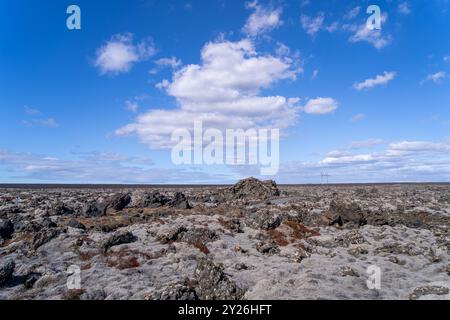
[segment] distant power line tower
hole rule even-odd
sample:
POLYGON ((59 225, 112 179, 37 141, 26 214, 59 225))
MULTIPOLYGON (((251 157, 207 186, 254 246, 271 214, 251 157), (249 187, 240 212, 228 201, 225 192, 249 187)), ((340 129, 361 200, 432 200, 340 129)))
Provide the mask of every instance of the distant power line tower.
POLYGON ((330 175, 328 173, 322 172, 321 175, 321 183, 323 184, 325 180, 326 184, 330 183, 329 182, 329 179, 330 175))

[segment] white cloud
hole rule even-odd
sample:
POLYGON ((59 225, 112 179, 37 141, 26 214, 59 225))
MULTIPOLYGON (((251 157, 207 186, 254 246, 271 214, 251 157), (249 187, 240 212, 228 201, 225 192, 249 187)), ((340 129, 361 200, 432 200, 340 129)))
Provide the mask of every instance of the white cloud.
POLYGON ((411 13, 411 9, 409 3, 407 2, 403 2, 399 4, 398 7, 399 12, 404 15, 409 15, 411 13))
POLYGON ((384 85, 388 83, 393 80, 396 76, 396 72, 385 72, 381 75, 377 75, 375 78, 371 79, 367 79, 360 83, 356 83, 353 87, 358 91, 370 89, 376 86, 380 85, 384 85))
POLYGON ((166 67, 168 66, 174 69, 178 68, 182 64, 181 60, 180 60, 175 57, 170 57, 172 58, 162 58, 155 61, 155 64, 161 67, 166 67))
POLYGON ((24 108, 27 115, 31 117, 33 116, 34 118, 22 120, 22 124, 26 126, 43 126, 52 128, 56 128, 59 127, 59 123, 53 118, 50 117, 46 118, 42 116, 44 116, 42 112, 38 109, 25 106, 24 108))
POLYGON ((312 75, 312 79, 316 79, 318 76, 319 72, 320 71, 316 69, 316 70, 313 71, 312 75))
POLYGON ((303 28, 306 32, 309 35, 313 36, 317 33, 323 28, 324 24, 324 19, 325 17, 323 13, 319 13, 315 18, 310 17, 306 15, 301 15, 300 21, 303 28))
POLYGON ((135 101, 128 100, 124 103, 126 104, 126 109, 134 113, 136 113, 137 112, 139 108, 139 104, 135 101))
POLYGON ((354 115, 350 120, 353 122, 357 122, 362 120, 365 119, 365 115, 362 113, 361 113, 354 115))
POLYGON ((36 115, 41 115, 41 111, 35 108, 27 106, 24 106, 24 107, 26 114, 31 115, 38 116, 36 115))
POLYGON ((99 68, 101 74, 110 74, 114 75, 127 72, 132 68, 135 63, 149 59, 156 51, 152 41, 150 40, 145 40, 138 43, 133 43, 133 36, 130 32, 125 34, 119 34, 115 35, 101 47, 97 51, 95 63, 95 66, 99 68))
POLYGON ((40 119, 23 120, 22 123, 23 125, 30 126, 44 126, 52 128, 55 128, 59 127, 59 123, 53 118, 38 118, 40 119))
MULTIPOLYGON (((384 36, 382 30, 371 30, 367 28, 366 23, 364 23, 358 26, 352 25, 347 25, 346 29, 353 32, 353 34, 350 38, 349 41, 353 43, 362 42, 367 42, 373 45, 377 49, 381 49, 391 43, 392 39, 391 35, 388 34, 384 36)), ((386 13, 382 15, 382 26, 386 23, 387 19, 387 15, 386 13)))
POLYGON ((346 19, 350 20, 356 18, 359 14, 361 9, 362 8, 358 6, 354 8, 347 12, 345 16, 343 17, 346 19))
POLYGON ((227 128, 239 128, 243 129, 265 127, 285 128, 295 123, 299 111, 296 105, 298 98, 288 98, 281 96, 260 96, 261 90, 269 87, 282 80, 295 80, 297 75, 301 70, 297 68, 295 61, 282 57, 276 57, 269 55, 261 55, 257 53, 250 39, 235 42, 223 41, 209 43, 204 46, 201 53, 201 64, 188 65, 174 72, 172 81, 164 80, 156 86, 165 91, 177 100, 179 108, 166 110, 155 109, 139 115, 134 122, 115 131, 119 135, 137 134, 143 142, 153 148, 168 148, 173 145, 170 139, 171 133, 176 129, 182 128, 191 129, 195 120, 202 120, 205 127, 222 129, 227 128))
POLYGON ((223 174, 217 173, 213 175, 191 168, 156 168, 151 159, 143 157, 132 157, 114 153, 94 152, 76 153, 74 158, 69 160, 38 154, 13 152, 0 149, 0 165, 7 170, 10 179, 14 181, 46 182, 85 183, 113 183, 164 184, 185 182, 196 183, 205 183, 215 181, 230 181, 230 178, 223 174))
POLYGON ((251 14, 243 28, 243 32, 253 37, 272 30, 278 27, 282 24, 281 16, 282 12, 281 8, 272 9, 264 7, 259 4, 257 0, 253 0, 255 1, 247 3, 247 8, 255 11, 251 14))
MULTIPOLYGON (((321 183, 321 173, 326 172, 330 174, 329 181, 333 183, 402 182, 450 182, 450 142, 412 141, 404 141, 389 145, 383 150, 375 152, 362 152, 342 151, 338 150, 330 152, 323 157, 316 160, 307 162, 301 161, 291 161, 280 164, 280 173, 273 179, 280 183, 321 183)), ((257 175, 258 168, 250 168, 246 166, 238 169, 242 176, 257 175)))
POLYGON ((315 99, 310 99, 304 107, 303 109, 305 113, 310 114, 318 115, 322 115, 330 113, 335 111, 338 107, 338 102, 331 98, 323 98, 319 97, 315 99))
POLYGON ((426 81, 431 81, 435 83, 441 83, 446 77, 446 72, 442 71, 440 71, 433 74, 428 75, 425 80, 426 81))
POLYGON ((444 56, 443 61, 446 62, 450 61, 450 55, 446 55, 448 56, 444 56))

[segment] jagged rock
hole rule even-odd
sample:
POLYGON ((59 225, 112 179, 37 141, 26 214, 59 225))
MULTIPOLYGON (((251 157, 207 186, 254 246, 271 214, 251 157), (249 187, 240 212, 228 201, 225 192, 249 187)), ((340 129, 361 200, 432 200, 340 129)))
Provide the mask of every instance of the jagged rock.
POLYGON ((131 196, 128 194, 117 194, 111 199, 107 206, 109 208, 111 208, 117 211, 122 211, 131 201, 131 196))
POLYGON ((181 209, 191 209, 191 207, 184 194, 180 192, 176 192, 173 199, 170 200, 168 204, 171 207, 181 209))
POLYGON ((419 287, 414 289, 413 293, 410 294, 409 299, 412 300, 416 300, 425 295, 445 295, 449 294, 449 289, 448 287, 438 286, 425 286, 423 287, 419 287))
POLYGON ((264 200, 273 197, 279 196, 280 192, 275 182, 271 180, 265 181, 261 181, 255 178, 249 178, 240 181, 231 188, 230 192, 233 198, 240 199, 257 199, 264 200))
POLYGON ((56 228, 57 226, 57 224, 49 218, 47 217, 45 217, 45 219, 44 217, 40 223, 41 227, 44 228, 56 228))
POLYGON ((367 224, 367 221, 360 206, 354 202, 348 203, 340 201, 332 200, 330 204, 329 210, 324 216, 330 224, 328 225, 333 225, 337 224, 340 226, 346 225, 359 227, 367 224))
POLYGON ((178 226, 180 227, 176 227, 170 230, 166 233, 158 235, 157 238, 160 242, 164 244, 172 242, 177 241, 182 233, 186 232, 188 230, 183 226, 178 226))
POLYGON ((96 217, 105 216, 106 214, 106 207, 104 204, 93 202, 95 203, 89 203, 85 205, 84 206, 82 210, 82 215, 86 217, 96 217))
POLYGON ((14 272, 15 267, 15 263, 13 260, 9 260, 2 263, 0 263, 0 287, 2 287, 6 282, 10 280, 14 272))
POLYGON ((130 232, 125 232, 121 233, 115 234, 108 238, 103 245, 103 249, 106 253, 111 247, 123 244, 131 243, 136 241, 138 239, 130 232))
POLYGON ((37 281, 42 275, 41 273, 33 272, 32 272, 27 275, 25 280, 24 283, 25 288, 30 289, 32 288, 37 281))
POLYGON ((219 238, 215 232, 207 228, 197 228, 193 229, 190 229, 183 232, 179 233, 179 236, 177 238, 181 241, 186 242, 192 244, 203 243, 203 244, 215 241, 219 239, 219 238))
POLYGON ((132 197, 132 204, 134 207, 143 208, 154 208, 161 207, 167 204, 170 200, 169 198, 162 194, 156 191, 155 192, 147 193, 134 193, 132 197))
POLYGON ((156 293, 150 296, 147 296, 146 299, 157 300, 169 300, 173 301, 177 300, 186 301, 192 301, 199 300, 196 292, 193 288, 188 285, 184 283, 177 284, 171 285, 156 293))
POLYGON ((222 265, 217 265, 207 259, 201 259, 199 262, 195 271, 195 277, 197 281, 196 293, 201 300, 237 300, 241 299, 245 293, 243 289, 239 287, 231 280, 229 276, 224 273, 224 269, 222 265))
POLYGON ((60 202, 57 202, 53 207, 51 211, 51 215, 55 215, 59 216, 66 215, 71 215, 75 213, 75 210, 64 203, 60 202))
POLYGON ((344 266, 342 267, 341 267, 338 273, 339 276, 343 277, 350 276, 355 277, 359 277, 359 276, 358 272, 349 266, 344 266))
POLYGON ((36 250, 43 245, 47 243, 58 236, 60 233, 60 231, 56 229, 44 229, 35 234, 32 240, 32 247, 35 251, 36 250))
POLYGON ((348 247, 351 245, 360 245, 368 242, 366 240, 363 236, 359 231, 355 230, 352 230, 338 236, 335 238, 335 242, 340 246, 344 247, 348 247))
POLYGON ((282 217, 280 213, 264 209, 248 214, 246 220, 246 224, 250 227, 268 230, 275 229, 280 226, 282 221, 282 217))
POLYGON ((280 250, 276 244, 277 243, 271 242, 261 242, 256 245, 256 247, 257 251, 263 254, 274 255, 272 254, 277 254, 281 251, 280 250))
POLYGON ((12 235, 14 232, 14 226, 11 220, 1 220, 0 218, 0 238, 6 239, 10 239, 12 235))
POLYGON ((73 219, 71 219, 68 223, 67 225, 70 227, 77 229, 86 230, 86 226, 77 220, 73 219))

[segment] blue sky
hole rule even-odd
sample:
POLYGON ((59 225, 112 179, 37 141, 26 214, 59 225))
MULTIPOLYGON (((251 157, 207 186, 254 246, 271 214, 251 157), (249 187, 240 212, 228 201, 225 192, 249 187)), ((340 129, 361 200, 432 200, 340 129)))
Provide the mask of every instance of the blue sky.
POLYGON ((259 176, 259 168, 247 166, 174 166, 169 155, 170 130, 188 125, 196 119, 204 119, 207 125, 223 128, 279 127, 282 133, 279 174, 269 177, 281 183, 320 183, 320 172, 327 172, 335 182, 450 181, 450 0, 415 1, 411 0, 357 1, 245 1, 219 0, 163 1, 153 0, 117 1, 33 1, 19 0, 0 3, 0 177, 0 182, 109 183, 228 183, 250 175, 259 176), (366 9, 371 3, 381 7, 383 19, 381 31, 365 29, 366 9), (81 30, 68 30, 66 8, 74 3, 81 8, 81 30))

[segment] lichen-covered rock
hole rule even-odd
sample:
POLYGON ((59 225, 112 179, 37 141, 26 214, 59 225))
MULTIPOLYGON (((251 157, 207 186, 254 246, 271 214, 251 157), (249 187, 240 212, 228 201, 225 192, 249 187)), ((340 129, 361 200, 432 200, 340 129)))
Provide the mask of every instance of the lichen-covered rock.
POLYGON ((216 264, 207 259, 201 259, 198 263, 195 273, 195 277, 197 281, 196 292, 198 296, 201 300, 241 300, 245 293, 245 290, 237 286, 235 282, 233 282, 229 276, 224 273, 224 269, 222 265, 216 264))
POLYGON ((12 260, 8 260, 2 263, 0 261, 0 287, 2 287, 6 282, 10 280, 14 272, 15 266, 15 262, 12 260))
POLYGON ((14 226, 11 220, 6 220, 0 219, 0 238, 6 239, 10 239, 14 232, 14 226))
POLYGON ((51 215, 55 215, 59 216, 66 215, 70 215, 75 213, 75 210, 64 203, 62 202, 57 202, 53 207, 50 212, 51 215))
POLYGON ((84 205, 82 209, 82 215, 86 217, 98 217, 105 216, 106 214, 106 205, 100 203, 94 202, 93 203, 89 203, 84 205))
POLYGON ((71 219, 68 223, 67 225, 72 228, 84 230, 86 230, 86 226, 77 220, 75 219, 71 219))
POLYGON ((199 299, 195 290, 189 285, 185 283, 181 283, 177 284, 172 284, 161 290, 152 294, 146 296, 145 299, 148 300, 166 300, 179 301, 177 300, 184 301, 194 301, 199 299))
POLYGON ((174 208, 183 209, 191 209, 191 206, 188 201, 186 197, 183 193, 179 192, 176 192, 173 198, 168 203, 169 206, 174 208))
POLYGON ((265 209, 259 210, 248 214, 245 221, 246 221, 247 226, 258 229, 262 229, 266 230, 275 229, 281 225, 282 219, 282 215, 278 212, 265 209))
POLYGON ((32 249, 36 250, 43 245, 49 242, 55 238, 60 234, 60 230, 54 229, 43 229, 34 235, 32 241, 32 246, 31 244, 32 249))
POLYGON ((332 200, 330 204, 328 212, 323 216, 328 220, 329 225, 333 225, 357 227, 367 224, 367 221, 361 208, 357 203, 353 202, 349 203, 342 201, 332 200))
POLYGON ((410 294, 409 299, 412 300, 416 300, 425 295, 445 295, 449 294, 449 289, 448 287, 438 286, 425 286, 423 287, 419 287, 414 289, 413 293, 410 294))
POLYGON ((267 181, 261 181, 255 178, 249 178, 240 181, 236 184, 229 190, 232 197, 236 199, 255 199, 264 200, 272 197, 276 197, 280 195, 280 192, 275 182, 271 180, 267 181))
POLYGON ((113 235, 106 240, 103 245, 103 249, 106 253, 111 247, 123 244, 126 244, 131 243, 136 241, 138 239, 130 232, 121 232, 123 233, 118 233, 113 235))
POLYGON ((109 202, 107 205, 108 208, 111 208, 117 211, 121 211, 131 202, 131 198, 130 194, 116 194, 109 202))
POLYGON ((271 255, 276 254, 277 254, 281 251, 280 250, 276 244, 277 243, 271 242, 261 242, 256 245, 256 247, 257 251, 263 254, 271 255))

